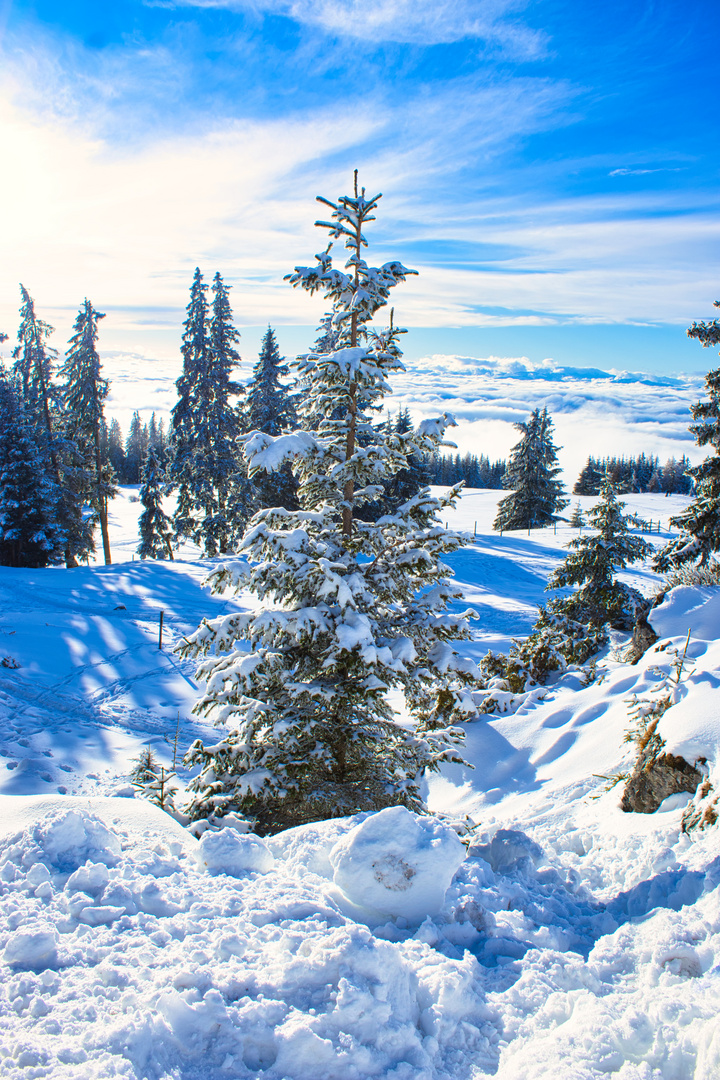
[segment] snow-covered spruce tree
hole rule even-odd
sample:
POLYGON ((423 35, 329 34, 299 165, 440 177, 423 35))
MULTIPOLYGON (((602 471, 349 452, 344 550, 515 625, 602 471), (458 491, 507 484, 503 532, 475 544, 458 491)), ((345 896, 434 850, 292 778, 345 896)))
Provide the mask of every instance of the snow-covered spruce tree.
POLYGON ((514 425, 524 436, 512 449, 503 481, 504 488, 513 489, 511 494, 499 502, 497 515, 493 526, 495 530, 512 530, 545 527, 557 519, 557 513, 567 506, 568 500, 563 497, 564 491, 563 485, 557 478, 561 470, 557 463, 557 448, 553 441, 552 421, 545 409, 535 409, 527 423, 521 422, 514 425))
POLYGON ((248 566, 222 567, 209 578, 214 592, 247 588, 261 601, 255 613, 234 613, 203 624, 179 651, 184 656, 204 657, 197 671, 207 688, 195 711, 214 718, 226 731, 216 745, 193 744, 185 760, 201 769, 189 786, 194 796, 188 811, 194 820, 233 811, 249 815, 263 834, 308 821, 401 804, 420 811, 422 776, 446 760, 455 760, 462 732, 453 724, 477 713, 469 690, 478 673, 475 665, 457 655, 452 641, 470 636, 465 615, 449 615, 447 605, 458 596, 441 556, 462 544, 461 536, 444 530, 437 516, 458 492, 438 501, 424 490, 392 513, 368 522, 357 519, 356 508, 375 499, 390 476, 406 466, 408 455, 434 452, 451 417, 422 423, 417 433, 393 434, 372 423, 372 413, 380 409, 392 372, 401 370, 396 328, 371 338, 368 323, 410 271, 397 261, 373 268, 363 259, 364 230, 380 200, 356 188, 353 194, 329 203, 333 221, 317 223, 345 243, 351 254, 344 271, 333 269, 329 245, 312 268, 298 267, 288 280, 311 293, 322 291, 332 301, 337 348, 299 358, 299 371, 308 378, 307 414, 324 416, 318 429, 273 437, 259 432, 247 437, 245 450, 251 475, 292 458, 299 481, 300 510, 266 509, 255 515, 240 546, 248 566), (388 697, 396 689, 403 693, 415 725, 399 724, 388 697))
POLYGON ((241 387, 232 381, 231 373, 241 359, 235 347, 240 335, 233 324, 227 289, 219 273, 214 277, 212 312, 208 309, 206 284, 197 268, 193 278, 182 343, 183 371, 176 384, 180 398, 172 411, 171 436, 173 449, 172 478, 179 495, 173 524, 178 537, 190 537, 210 556, 227 552, 247 520, 247 488, 237 443, 240 427, 239 411, 230 399, 241 394, 241 387))
POLYGON ((74 467, 78 485, 76 489, 90 502, 100 525, 105 563, 111 564, 108 524, 108 502, 116 492, 116 479, 108 458, 104 406, 109 390, 109 382, 101 376, 101 362, 97 351, 98 321, 104 317, 86 298, 74 323, 74 332, 59 375, 63 381, 62 396, 65 430, 78 452, 79 458, 74 467))
MULTIPOLYGON (((253 379, 247 388, 244 423, 246 431, 259 431, 275 436, 292 429, 296 422, 295 408, 286 387, 280 379, 288 374, 288 369, 281 358, 273 330, 269 325, 262 342, 259 358, 253 370, 253 379)), ((253 479, 253 498, 258 508, 281 506, 291 509, 297 508, 297 484, 288 461, 278 471, 270 473, 257 473, 253 479)))
MULTIPOLYGON (((720 368, 709 372, 705 379, 707 399, 691 406, 694 422, 689 429, 694 435, 699 446, 711 446, 715 452, 698 466, 686 469, 694 482, 694 499, 684 511, 670 519, 670 523, 681 531, 679 536, 670 541, 659 553, 653 567, 660 572, 666 572, 686 563, 695 563, 701 567, 706 566, 712 555, 720 550, 720 368)), ((716 319, 710 322, 694 323, 686 333, 702 342, 703 347, 720 344, 720 320, 716 319)), ((715 306, 720 308, 720 301, 716 301, 715 306)))
POLYGON ((140 542, 136 550, 142 559, 174 559, 171 543, 172 533, 172 521, 163 511, 162 500, 167 488, 165 472, 159 457, 159 450, 152 443, 148 448, 142 472, 142 484, 140 492, 140 499, 144 509, 139 520, 140 542))
POLYGON ((59 562, 63 557, 65 534, 57 520, 57 488, 45 471, 42 453, 37 444, 35 426, 25 413, 19 390, 4 369, 0 368, 0 564, 17 567, 42 567, 59 562))
POLYGON ((81 472, 78 449, 66 430, 58 400, 59 394, 53 382, 53 366, 57 353, 46 344, 53 328, 37 316, 33 299, 21 283, 20 325, 18 331, 18 343, 13 352, 15 377, 19 384, 26 420, 33 427, 40 458, 38 477, 43 474, 43 484, 47 479, 54 489, 51 497, 55 505, 55 520, 65 535, 63 554, 67 568, 77 567, 79 559, 85 558, 94 547, 92 522, 85 518, 83 512, 84 497, 77 481, 81 472))
POLYGON ((638 591, 617 580, 616 572, 653 553, 653 547, 640 537, 632 534, 612 483, 606 477, 598 501, 588 513, 591 531, 570 541, 569 554, 549 578, 548 589, 554 590, 570 586, 578 586, 576 591, 567 596, 552 600, 547 607, 555 615, 564 615, 578 622, 598 627, 608 624, 617 629, 631 629, 638 611, 647 607, 647 603, 638 591))
POLYGON ((574 528, 582 528, 586 523, 584 515, 579 500, 578 500, 573 510, 571 517, 569 521, 569 525, 574 528))

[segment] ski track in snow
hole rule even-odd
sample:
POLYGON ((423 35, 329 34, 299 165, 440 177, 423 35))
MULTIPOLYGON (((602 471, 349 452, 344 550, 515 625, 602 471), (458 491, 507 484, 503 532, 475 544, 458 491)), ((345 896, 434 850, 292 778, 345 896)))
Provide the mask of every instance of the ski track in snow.
MULTIPOLYGON (((720 841, 714 829, 692 841, 679 833, 682 798, 656 815, 623 815, 601 777, 628 767, 632 751, 623 741, 629 695, 646 692, 673 666, 672 648, 684 644, 681 612, 668 650, 649 653, 633 668, 606 654, 604 677, 587 687, 572 673, 515 713, 468 724, 465 755, 476 767, 449 766, 426 782, 431 810, 477 821, 468 857, 454 876, 441 908, 424 919, 382 916, 361 906, 363 879, 339 883, 331 863, 355 819, 312 825, 268 840, 268 863, 221 873, 200 859, 201 845, 165 814, 141 800, 106 797, 125 784, 131 761, 146 744, 169 766, 178 714, 180 746, 215 731, 190 715, 196 695, 193 669, 168 650, 203 617, 239 606, 200 588, 211 560, 28 572, 0 569, 0 651, 21 666, 0 670, 0 1075, 9 1079, 122 1077, 128 1080, 366 1080, 475 1080, 486 1075, 508 1080, 600 1080, 716 1080, 720 1075, 720 898, 720 841), (166 611, 166 650, 156 648, 159 610, 166 611)), ((447 521, 476 538, 450 558, 464 598, 480 614, 468 650, 477 656, 529 631, 547 579, 574 529, 499 536, 490 530, 499 492, 468 492, 447 521)), ((707 635, 692 642, 687 691, 720 684, 720 645, 707 635)), ((115 510, 115 558, 131 552, 138 507, 125 491, 115 510)), ((666 520, 685 500, 632 495, 643 517, 666 520)), ((648 591, 655 579, 637 567, 625 579, 648 591)))

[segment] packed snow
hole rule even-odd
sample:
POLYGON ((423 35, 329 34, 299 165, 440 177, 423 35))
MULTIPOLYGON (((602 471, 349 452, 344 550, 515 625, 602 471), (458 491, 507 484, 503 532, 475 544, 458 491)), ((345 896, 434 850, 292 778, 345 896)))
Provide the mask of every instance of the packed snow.
MULTIPOLYGON (((627 702, 672 687, 676 702, 662 717, 661 732, 673 752, 706 759, 709 778, 718 777, 717 692, 720 681, 720 600, 714 587, 674 589, 650 615, 659 639, 634 667, 621 659, 627 638, 616 635, 591 683, 570 671, 513 712, 468 723, 464 765, 448 765, 426 782, 431 817, 419 817, 402 808, 307 825, 262 839, 238 827, 196 836, 133 792, 127 778, 134 758, 147 745, 186 782, 180 758, 192 739, 218 734, 190 711, 199 693, 193 668, 171 649, 205 617, 245 608, 250 598, 212 598, 201 581, 222 560, 199 560, 190 546, 175 563, 132 562, 139 508, 134 489, 112 503, 113 566, 31 571, 0 569, 0 1075, 12 1080, 40 1077, 146 1080, 319 1080, 475 1080, 486 1075, 508 1080, 595 1080, 715 1080, 720 1074, 720 835, 714 827, 688 837, 679 829, 686 796, 671 796, 654 815, 623 814, 612 778, 632 764, 627 702), (164 612, 163 648, 159 648, 159 612, 164 612)), ((547 579, 576 530, 568 526, 500 536, 490 530, 500 492, 468 491, 446 520, 468 535, 468 547, 450 556, 464 599, 480 615, 467 653, 474 659, 529 631, 547 579)), ((680 496, 628 495, 627 508, 654 522, 653 542, 664 543, 669 516, 687 502, 680 496)), ((659 583, 645 566, 622 576, 649 595, 659 583)))

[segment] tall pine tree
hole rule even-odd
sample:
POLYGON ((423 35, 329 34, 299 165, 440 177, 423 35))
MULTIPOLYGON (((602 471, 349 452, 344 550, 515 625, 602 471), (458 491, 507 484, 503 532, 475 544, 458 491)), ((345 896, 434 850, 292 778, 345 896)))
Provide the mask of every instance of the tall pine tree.
POLYGON ((93 508, 100 525, 105 564, 111 563, 108 523, 108 501, 116 492, 115 477, 107 455, 107 438, 105 432, 104 405, 110 386, 101 374, 101 362, 97 351, 98 321, 104 317, 86 298, 76 318, 74 330, 60 375, 64 382, 62 393, 66 427, 79 453, 76 469, 79 490, 83 492, 93 508))
MULTIPOLYGON (((259 357, 253 371, 253 378, 247 389, 245 416, 245 425, 248 432, 256 430, 274 436, 287 431, 295 424, 295 410, 287 389, 281 380, 289 372, 281 357, 273 330, 269 325, 262 341, 259 357)), ((297 486, 289 464, 285 463, 281 469, 272 473, 258 473, 253 479, 253 496, 258 508, 281 506, 291 509, 297 508, 297 486)))
POLYGON ((512 494, 501 500, 493 527, 497 530, 509 530, 545 527, 557 519, 557 513, 569 503, 563 496, 564 489, 562 484, 557 478, 561 471, 557 463, 557 449, 553 443, 552 421, 545 408, 534 410, 528 422, 514 425, 524 436, 511 452, 503 482, 504 487, 513 489, 512 494))
POLYGON ((59 562, 63 556, 66 537, 57 519, 57 488, 45 471, 42 453, 36 441, 37 433, 35 426, 25 412, 19 388, 12 381, 5 370, 0 368, 0 564, 17 567, 42 567, 59 562))
POLYGON ((173 482, 178 489, 178 500, 174 523, 177 535, 191 537, 209 556, 227 552, 247 519, 247 486, 237 447, 240 426, 239 411, 230 399, 241 394, 241 387, 232 380, 232 371, 241 360, 235 346, 240 336, 233 324, 227 288, 218 272, 213 283, 212 315, 209 310, 202 274, 196 268, 192 284, 182 343, 183 371, 176 383, 179 399, 172 412, 173 482))
MULTIPOLYGON (((693 405, 691 410, 695 423, 689 426, 700 447, 711 446, 714 452, 698 466, 686 469, 694 482, 694 499, 683 512, 670 519, 670 523, 681 530, 680 535, 669 542, 658 555, 654 564, 657 571, 664 572, 690 561, 705 566, 716 552, 720 551, 720 368, 709 372, 705 380, 707 400, 693 405)), ((704 347, 720 344, 720 320, 716 319, 708 322, 694 323, 687 331, 688 336, 698 339, 704 347)), ((720 308, 720 301, 716 301, 715 306, 720 308)))
POLYGON ((256 432, 245 441, 251 475, 292 459, 299 482, 300 511, 272 508, 257 513, 240 545, 247 565, 221 568, 210 578, 215 592, 248 588, 261 599, 260 609, 204 623, 181 650, 183 655, 204 657, 198 671, 207 688, 195 710, 215 718, 226 730, 216 746, 193 745, 186 760, 201 767, 192 783, 194 819, 235 810, 254 816, 257 829, 268 833, 292 824, 398 804, 420 809, 422 776, 455 754, 461 731, 452 724, 476 713, 470 690, 478 669, 456 653, 452 641, 469 635, 464 615, 449 615, 446 607, 457 595, 442 556, 462 543, 459 535, 444 531, 437 516, 448 502, 421 492, 391 515, 363 522, 355 510, 375 500, 390 477, 407 466, 408 455, 435 451, 450 418, 424 422, 414 436, 400 436, 373 422, 393 372, 401 370, 396 328, 372 337, 368 323, 410 271, 397 261, 373 268, 364 261, 365 228, 379 202, 356 187, 354 193, 334 201, 320 200, 331 209, 332 221, 317 223, 345 242, 350 256, 344 272, 333 268, 329 245, 314 267, 298 267, 288 280, 311 293, 320 291, 332 302, 336 347, 299 359, 299 370, 308 380, 307 415, 323 417, 318 430, 274 436, 256 432), (394 690, 402 691, 416 725, 412 728, 398 722, 389 697, 394 690))
POLYGON ((83 512, 84 495, 77 482, 79 467, 78 448, 64 421, 59 393, 53 382, 53 366, 57 353, 46 344, 53 328, 37 316, 33 299, 21 283, 21 318, 18 334, 18 343, 13 352, 14 371, 22 398, 24 415, 33 428, 39 453, 38 480, 51 485, 56 520, 65 537, 64 546, 65 563, 68 568, 76 567, 79 559, 85 558, 94 548, 92 523, 85 519, 83 512))
POLYGON ((162 503, 167 486, 164 469, 156 446, 151 444, 148 448, 142 471, 142 484, 140 492, 140 499, 144 509, 139 520, 140 543, 136 549, 141 559, 174 559, 171 543, 172 531, 172 521, 164 511, 162 503))

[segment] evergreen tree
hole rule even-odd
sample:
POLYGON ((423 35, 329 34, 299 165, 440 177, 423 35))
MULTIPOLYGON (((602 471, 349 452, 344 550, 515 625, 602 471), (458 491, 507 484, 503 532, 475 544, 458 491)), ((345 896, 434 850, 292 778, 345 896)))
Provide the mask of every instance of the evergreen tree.
POLYGON ((172 411, 173 481, 178 490, 178 500, 174 523, 177 536, 190 536, 210 556, 227 551, 248 517, 247 499, 248 491, 237 448, 237 441, 240 430, 239 412, 229 399, 240 394, 241 388, 231 380, 232 369, 241 361, 235 347, 239 335, 233 324, 227 289, 218 272, 213 283, 213 303, 211 317, 201 272, 195 269, 182 343, 183 373, 176 383, 180 399, 172 411))
POLYGON ((557 478, 561 471, 557 463, 557 450, 552 439, 552 421, 545 410, 535 409, 528 422, 514 425, 524 436, 511 452, 503 484, 507 488, 513 488, 512 494, 501 500, 493 527, 497 530, 509 530, 547 526, 557 519, 557 513, 567 505, 568 500, 563 498, 563 486, 557 478))
POLYGON ((588 457, 587 462, 580 474, 576 483, 573 489, 573 494, 592 495, 598 494, 602 483, 603 476, 594 458, 588 457))
POLYGON ((33 300, 26 288, 20 284, 22 302, 20 310, 21 320, 18 332, 18 344, 13 352, 15 374, 20 381, 23 403, 28 416, 44 427, 49 442, 52 432, 51 409, 51 377, 52 363, 58 354, 47 345, 47 340, 54 328, 38 317, 35 312, 33 300))
POLYGON ((76 473, 100 524, 105 564, 111 564, 108 524, 108 501, 116 492, 115 477, 103 448, 104 417, 103 408, 110 384, 101 375, 101 364, 97 349, 98 321, 105 316, 94 309, 86 298, 76 318, 74 330, 60 375, 64 379, 63 398, 67 428, 80 456, 76 468, 76 473))
POLYGON ((585 524, 585 520, 579 499, 576 504, 569 522, 570 526, 574 528, 582 528, 585 524))
POLYGON ((111 418, 108 433, 108 441, 107 456, 113 471, 117 477, 119 482, 123 484, 128 483, 126 467, 126 461, 122 431, 119 422, 116 418, 111 418))
POLYGON ((356 187, 354 193, 329 203, 333 221, 319 223, 351 250, 345 273, 333 268, 329 245, 313 268, 298 267, 288 280, 311 293, 322 290, 333 303, 332 325, 338 335, 335 349, 299 358, 298 367, 310 386, 304 415, 324 417, 317 432, 307 430, 273 437, 256 431, 245 440, 251 475, 294 458, 301 510, 267 509, 256 514, 239 548, 248 560, 246 568, 223 566, 210 576, 214 592, 247 587, 263 601, 260 610, 203 623, 180 653, 205 658, 197 669, 207 688, 195 711, 213 717, 227 729, 218 745, 194 744, 185 760, 201 769, 191 783, 193 819, 235 811, 252 815, 260 832, 270 832, 301 822, 399 804, 420 809, 423 774, 455 756, 460 733, 452 722, 476 714, 469 689, 478 669, 455 653, 451 640, 469 636, 464 616, 448 615, 446 607, 456 595, 441 557, 461 544, 461 536, 443 531, 437 513, 454 499, 436 500, 424 490, 392 514, 364 522, 355 510, 376 499, 388 479, 407 464, 408 455, 434 452, 450 419, 423 422, 416 434, 400 436, 372 423, 393 372, 401 370, 396 327, 371 338, 368 323, 410 271, 397 261, 371 268, 363 259, 364 229, 379 201, 356 187), (396 689, 402 690, 417 724, 414 730, 398 723, 388 697, 396 689))
POLYGON ((14 351, 14 373, 19 383, 24 412, 35 433, 35 440, 39 450, 38 477, 44 484, 47 479, 54 489, 52 499, 56 507, 55 518, 65 537, 65 563, 68 568, 77 567, 79 558, 85 558, 94 548, 92 524, 83 516, 83 495, 77 482, 79 467, 79 452, 63 421, 52 380, 52 367, 56 354, 47 344, 47 339, 54 329, 36 315, 33 299, 24 286, 20 285, 22 302, 20 310, 21 320, 18 332, 18 344, 14 351))
POLYGON ((136 550, 142 559, 174 559, 171 543, 172 529, 172 521, 165 513, 162 506, 162 500, 166 490, 166 481, 158 450, 151 444, 148 449, 142 472, 142 486, 140 492, 140 499, 144 509, 139 520, 140 543, 136 550))
POLYGON ((42 567, 59 562, 63 555, 66 537, 57 520, 57 490, 50 477, 44 472, 42 454, 37 444, 35 428, 25 413, 20 396, 4 369, 0 369, 0 564, 17 567, 42 567))
POLYGON ((630 532, 628 519, 623 513, 614 488, 608 476, 603 485, 598 502, 588 513, 592 531, 573 539, 568 545, 570 552, 551 576, 547 588, 552 590, 574 585, 580 587, 568 596, 551 601, 547 608, 555 615, 562 614, 578 622, 600 627, 607 623, 616 628, 627 629, 634 623, 636 611, 647 605, 638 591, 617 580, 616 573, 630 564, 651 554, 653 549, 646 541, 630 532))
POLYGON ((125 468, 126 484, 136 484, 140 483, 142 467, 149 443, 147 427, 143 425, 139 411, 135 410, 132 415, 125 446, 125 468))
MULTIPOLYGON (((694 435, 699 446, 711 446, 715 452, 699 465, 686 470, 694 483, 694 499, 684 511, 670 519, 670 524, 681 530, 680 535, 669 542, 659 553, 654 564, 656 571, 665 572, 687 562, 694 562, 702 566, 706 566, 712 555, 720 549, 720 368, 709 372, 705 379, 707 400, 691 406, 694 422, 689 429, 694 435)), ((687 332, 687 336, 699 339, 704 348, 720 344, 720 320, 716 319, 709 322, 693 323, 687 332)), ((720 301, 716 301, 715 306, 720 308, 720 301)))
MULTIPOLYGON (((268 326, 262 342, 259 358, 253 370, 253 378, 247 389, 245 417, 246 431, 260 431, 273 436, 278 435, 290 429, 296 421, 295 411, 286 387, 281 383, 281 377, 287 375, 288 369, 281 358, 273 330, 268 326)), ((285 463, 282 468, 273 473, 257 474, 253 479, 253 494, 258 508, 281 506, 291 509, 297 508, 297 485, 289 464, 285 463)))

